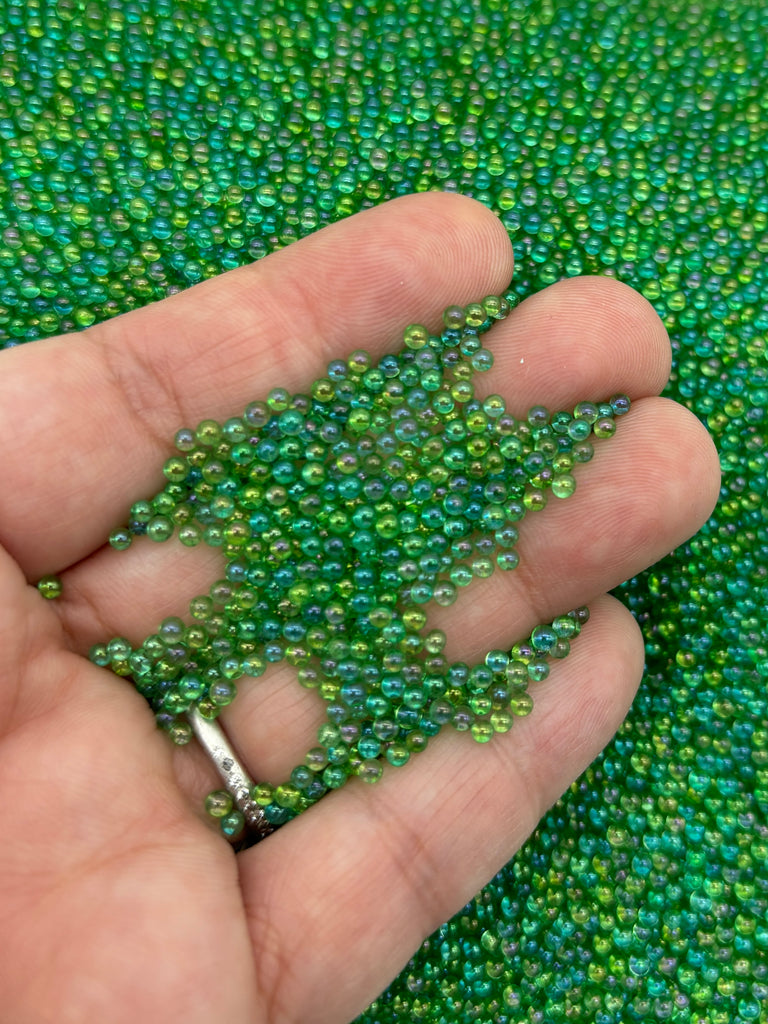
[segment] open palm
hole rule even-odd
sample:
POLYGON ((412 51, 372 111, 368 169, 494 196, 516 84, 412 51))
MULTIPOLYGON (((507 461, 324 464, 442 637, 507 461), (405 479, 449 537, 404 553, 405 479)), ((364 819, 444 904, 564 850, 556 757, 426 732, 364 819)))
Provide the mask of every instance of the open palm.
MULTIPOLYGON (((669 372, 670 349, 662 324, 642 297, 608 278, 566 280, 530 298, 489 337, 497 360, 490 380, 516 414, 538 401, 556 409, 625 390, 635 404, 616 435, 580 473, 577 493, 523 524, 518 570, 483 581, 443 616, 453 656, 467 659, 513 642, 538 623, 586 602, 593 614, 570 655, 534 693, 534 713, 484 748, 457 734, 442 735, 405 768, 389 771, 375 788, 354 781, 257 846, 236 855, 203 819, 201 797, 218 783, 200 750, 172 747, 130 684, 87 662, 89 645, 117 634, 139 641, 216 578, 217 552, 138 543, 121 555, 103 545, 132 502, 162 487, 161 467, 177 427, 236 414, 275 385, 303 391, 330 359, 360 347, 383 353, 413 320, 435 323, 443 306, 504 290, 511 276, 511 247, 501 224, 479 204, 458 196, 432 194, 399 199, 332 226, 258 263, 72 337, 48 340, 0 353, 0 785, 0 1016, 2 1024, 162 1021, 192 1023, 347 1022, 384 988, 426 935, 465 903, 516 851, 544 812, 605 745, 627 710, 642 672, 642 637, 628 612, 605 592, 670 551, 704 522, 717 496, 717 460, 707 434, 686 410, 657 397, 669 372), (63 598, 47 603, 29 582, 54 571, 64 579, 63 598)), ((244 690, 224 716, 226 728, 256 778, 281 781, 311 743, 323 710, 282 668, 244 690)))

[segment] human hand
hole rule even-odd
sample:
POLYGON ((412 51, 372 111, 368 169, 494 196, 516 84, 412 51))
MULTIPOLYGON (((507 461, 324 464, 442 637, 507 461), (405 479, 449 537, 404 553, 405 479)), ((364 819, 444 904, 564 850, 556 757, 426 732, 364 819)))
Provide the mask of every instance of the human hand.
MULTIPOLYGON (((643 639, 628 611, 605 592, 670 551, 703 524, 716 500, 719 476, 714 448, 699 422, 682 408, 657 396, 669 373, 670 349, 663 326, 643 298, 609 278, 566 280, 528 299, 489 336, 497 360, 489 379, 517 415, 537 401, 558 409, 625 390, 634 402, 613 440, 579 471, 577 493, 522 524, 519 569, 481 581, 443 617, 453 656, 468 659, 527 635, 535 624, 585 602, 593 615, 567 658, 534 691, 534 713, 482 748, 463 735, 443 734, 405 768, 388 771, 375 788, 352 782, 258 845, 237 855, 204 820, 201 797, 219 784, 200 749, 174 749, 130 684, 87 662, 89 645, 119 633, 137 642, 216 578, 217 551, 137 544, 120 555, 103 544, 132 501, 162 487, 161 467, 175 429, 206 417, 227 418, 277 385, 301 391, 330 360, 358 347, 382 353, 411 321, 435 322, 443 307, 504 290, 511 277, 511 247, 502 226, 483 206, 461 197, 428 193, 395 201, 341 222, 261 261, 74 336, 48 340, 0 353, 0 427, 4 439, 0 504, 0 977, 0 1023, 157 1021, 328 1024, 349 1021, 383 989, 425 937, 465 903, 518 850, 545 811, 601 750, 626 713, 642 673, 643 639), (49 603, 28 583, 47 573, 61 574, 65 593, 49 603)), ((315 698, 298 687, 289 668, 281 667, 240 694, 221 719, 255 778, 281 780, 307 749, 322 715, 315 698)))

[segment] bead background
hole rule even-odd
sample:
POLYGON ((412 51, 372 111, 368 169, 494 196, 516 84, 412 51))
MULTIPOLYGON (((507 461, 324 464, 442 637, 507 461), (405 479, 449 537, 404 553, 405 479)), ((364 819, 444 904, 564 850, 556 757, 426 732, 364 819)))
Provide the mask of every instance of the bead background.
POLYGON ((766 473, 768 189, 768 8, 760 1, 616 0, 353 3, 258 0, 29 0, 4 3, 0 16, 0 328, 3 347, 87 326, 264 255, 330 222, 396 195, 435 188, 471 194, 498 213, 513 239, 517 263, 514 288, 522 296, 574 274, 610 274, 641 290, 663 318, 674 344, 674 371, 666 391, 706 422, 720 450, 724 489, 712 519, 695 538, 619 591, 645 631, 648 669, 631 713, 613 743, 545 818, 529 844, 462 912, 432 936, 382 997, 360 1019, 362 1024, 408 1021, 589 1022, 665 1021, 737 1024, 768 1019, 768 704, 766 473))

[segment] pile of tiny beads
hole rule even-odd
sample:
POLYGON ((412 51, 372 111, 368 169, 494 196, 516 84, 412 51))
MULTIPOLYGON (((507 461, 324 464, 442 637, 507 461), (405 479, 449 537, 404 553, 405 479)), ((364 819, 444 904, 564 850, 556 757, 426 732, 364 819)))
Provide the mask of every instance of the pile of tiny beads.
MULTIPOLYGON (((221 550, 227 563, 224 577, 190 603, 191 625, 171 616, 135 650, 120 636, 91 649, 91 660, 131 678, 177 744, 192 738, 186 715, 193 706, 210 719, 235 700, 238 679, 262 677, 269 665, 284 661, 296 668, 300 685, 320 693, 328 720, 318 729, 318 743, 282 785, 257 784, 252 795, 271 825, 282 824, 354 775, 370 783, 380 778, 384 763, 401 766, 446 724, 470 733, 479 743, 507 730, 533 707, 527 684, 547 678, 551 660, 564 658, 588 613, 582 608, 539 627, 509 651, 492 650, 475 666, 445 658, 445 632, 428 626, 427 605, 450 606, 472 580, 517 567, 518 525, 527 513, 545 508, 549 494, 562 499, 575 492, 574 467, 593 458, 592 438, 611 438, 630 401, 621 394, 606 402, 579 402, 572 413, 533 406, 523 421, 509 414, 502 396, 476 397, 473 376, 494 364, 481 336, 509 313, 515 298, 488 296, 480 303, 446 308, 440 336, 415 323, 405 328, 402 350, 375 363, 362 349, 332 363, 307 394, 291 394, 279 387, 222 425, 210 419, 176 434, 177 455, 165 461, 165 490, 132 506, 128 526, 112 532, 110 544, 124 550, 137 535, 164 542, 174 534, 188 547, 204 542, 221 550)), ((207 803, 226 835, 237 836, 244 826, 243 815, 218 791, 207 803)))

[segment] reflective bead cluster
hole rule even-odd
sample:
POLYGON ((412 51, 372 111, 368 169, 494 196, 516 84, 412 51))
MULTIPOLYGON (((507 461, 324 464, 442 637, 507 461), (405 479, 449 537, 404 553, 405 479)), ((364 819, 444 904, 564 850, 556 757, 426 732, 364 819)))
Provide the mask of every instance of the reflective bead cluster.
POLYGON ((768 433, 768 261, 768 193, 766 189, 768 30, 764 0, 419 0, 277 2, 273 0, 56 0, 6 0, 0 11, 0 346, 92 324, 259 257, 329 222, 398 194, 436 188, 473 195, 497 213, 512 238, 517 262, 513 289, 521 297, 567 275, 606 273, 633 286, 652 302, 671 334, 675 362, 667 392, 706 422, 720 449, 723 487, 719 509, 696 538, 620 590, 645 632, 648 670, 633 709, 616 740, 548 815, 532 840, 490 886, 431 938, 402 975, 361 1019, 367 1024, 493 1020, 501 1024, 672 1022, 676 1024, 748 1024, 768 1018, 768 614, 768 433))
MULTIPOLYGON (((281 824, 353 776, 375 783, 386 763, 401 766, 446 724, 486 742, 532 709, 528 684, 548 677, 551 660, 565 657, 588 614, 583 608, 534 629, 529 639, 506 651, 490 650, 481 663, 450 662, 444 653, 446 634, 429 626, 427 606, 449 607, 472 580, 517 567, 519 526, 526 513, 543 509, 550 495, 567 499, 576 487, 574 468, 593 459, 593 438, 610 438, 631 403, 623 394, 604 402, 581 401, 571 413, 533 406, 523 421, 511 416, 501 395, 475 396, 474 374, 490 369, 494 360, 482 337, 495 321, 505 318, 516 298, 489 296, 479 303, 445 309, 441 336, 413 323, 404 330, 402 350, 375 363, 362 349, 333 362, 305 395, 277 388, 222 425, 210 419, 176 434, 177 455, 165 461, 165 490, 132 506, 128 525, 112 533, 112 546, 124 550, 137 535, 164 542, 175 533, 184 545, 208 544, 221 549, 227 564, 224 577, 190 603, 191 624, 172 616, 135 650, 123 637, 93 647, 91 660, 132 678, 176 743, 188 742, 192 730, 185 716, 194 707, 211 719, 235 699, 238 679, 262 677, 269 665, 285 661, 296 669, 300 684, 325 700, 327 721, 319 728, 316 745, 283 785, 258 784, 253 794, 271 825, 281 824)), ((209 805, 229 833, 244 823, 217 795, 209 805)))

